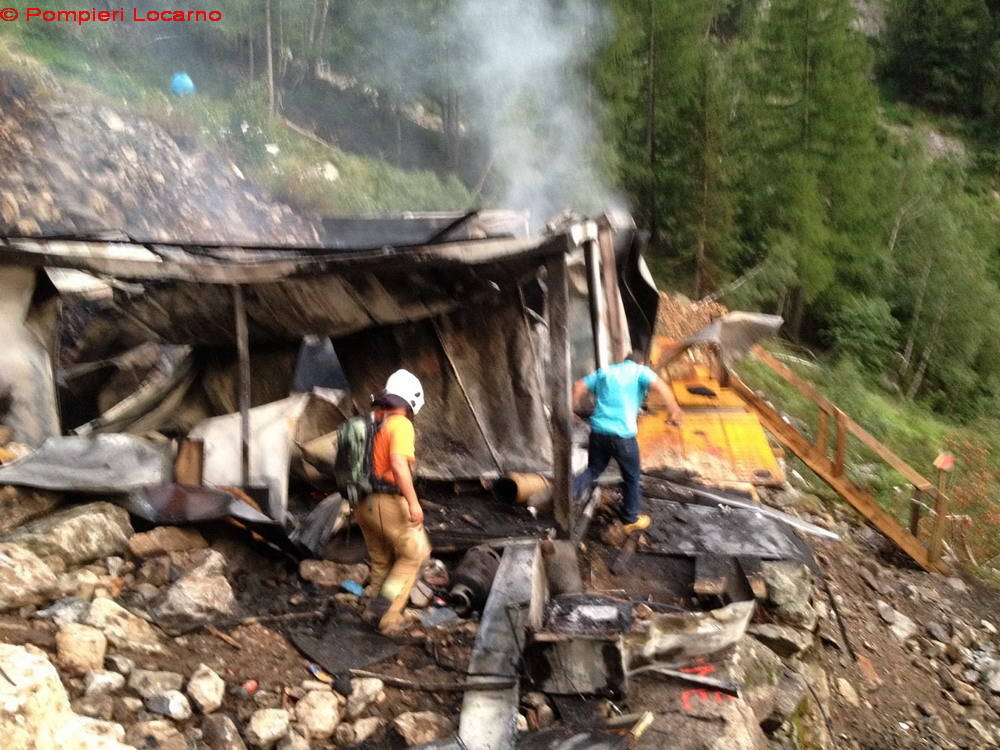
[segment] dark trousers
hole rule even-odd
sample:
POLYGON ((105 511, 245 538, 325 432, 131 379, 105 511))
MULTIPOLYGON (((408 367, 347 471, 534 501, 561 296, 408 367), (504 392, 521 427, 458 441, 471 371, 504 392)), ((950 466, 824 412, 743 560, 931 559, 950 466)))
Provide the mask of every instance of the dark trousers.
POLYGON ((578 498, 591 489, 607 467, 611 458, 615 459, 619 467, 624 483, 624 504, 622 519, 626 524, 636 522, 640 509, 640 458, 638 444, 636 437, 626 438, 591 431, 588 447, 588 467, 574 479, 574 496, 578 498))

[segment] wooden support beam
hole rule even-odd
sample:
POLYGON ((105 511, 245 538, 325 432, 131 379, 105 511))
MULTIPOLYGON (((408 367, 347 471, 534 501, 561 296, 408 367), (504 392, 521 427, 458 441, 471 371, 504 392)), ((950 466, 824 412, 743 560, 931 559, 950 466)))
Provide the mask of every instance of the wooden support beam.
POLYGON ((945 493, 946 485, 946 472, 939 470, 938 475, 938 486, 935 495, 935 518, 929 546, 929 556, 932 561, 937 562, 941 557, 942 541, 946 526, 948 507, 947 497, 945 493))
POLYGON ((815 443, 817 451, 820 455, 825 456, 828 448, 829 416, 827 412, 819 407, 817 417, 817 433, 815 443))
POLYGON ((835 413, 835 449, 833 463, 833 473, 838 476, 842 475, 844 471, 846 452, 847 434, 845 421, 846 415, 838 409, 835 413))
POLYGON ((815 446, 793 427, 783 420, 778 412, 738 378, 734 376, 732 386, 757 414, 765 428, 802 460, 821 478, 874 526, 923 568, 933 572, 948 572, 948 567, 941 562, 930 560, 927 548, 911 533, 880 507, 874 498, 852 482, 843 472, 837 473, 832 462, 816 453, 815 446))
POLYGON ((572 499, 571 437, 570 350, 568 323, 568 282, 565 254, 553 258, 546 264, 547 274, 547 307, 550 348, 548 373, 553 466, 553 498, 555 518, 562 534, 566 536, 571 534, 575 516, 572 499))
POLYGON ((250 423, 249 412, 251 400, 249 345, 249 335, 244 290, 239 284, 232 287, 238 358, 238 399, 240 415, 241 455, 241 483, 243 488, 250 487, 250 423))
MULTIPOLYGON (((934 485, 905 461, 844 413, 843 418, 846 430, 916 487, 924 491, 931 491, 934 485)), ((751 354, 769 367, 805 396, 816 403, 819 408, 829 414, 837 414, 840 410, 810 384, 764 349, 758 345, 751 348, 751 354)))

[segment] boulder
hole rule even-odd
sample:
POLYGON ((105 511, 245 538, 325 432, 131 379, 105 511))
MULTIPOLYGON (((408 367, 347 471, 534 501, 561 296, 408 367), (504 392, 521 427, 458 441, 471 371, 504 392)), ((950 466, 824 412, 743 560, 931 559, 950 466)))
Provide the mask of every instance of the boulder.
POLYGON ((384 722, 381 718, 375 717, 370 717, 357 720, 352 725, 354 737, 354 742, 359 744, 364 742, 373 736, 382 726, 384 722))
POLYGON ((725 677, 729 681, 740 685, 742 698, 748 703, 765 731, 776 729, 797 709, 807 688, 800 677, 787 671, 779 656, 761 642, 752 638, 744 638, 738 642, 725 668, 725 677))
POLYGON ((767 750, 768 742, 759 725, 755 714, 748 704, 741 700, 727 700, 721 703, 698 701, 693 701, 691 711, 685 712, 679 710, 656 712, 654 721, 650 728, 655 737, 669 737, 669 747, 675 750, 767 750))
POLYGON ((88 672, 84 677, 85 695, 90 696, 104 694, 117 691, 124 687, 126 681, 124 676, 117 672, 100 669, 95 669, 88 672))
POLYGON ((97 670, 103 667, 105 654, 107 646, 107 639, 100 629, 81 624, 73 623, 62 626, 56 634, 56 644, 59 663, 67 670, 74 674, 83 675, 92 670, 97 670))
POLYGON ((771 624, 757 624, 749 626, 747 632, 780 656, 787 658, 798 654, 808 649, 814 642, 811 634, 791 627, 771 624))
POLYGON ((128 743, 143 750, 188 750, 188 744, 183 735, 175 728, 171 722, 164 720, 156 720, 139 723, 132 726, 128 731, 125 738, 128 743))
POLYGON ((99 695, 85 696, 71 702, 71 707, 74 712, 81 715, 103 721, 111 721, 114 711, 114 702, 112 696, 106 695, 99 695))
POLYGON ((196 529, 187 529, 170 526, 155 527, 152 531, 135 534, 128 540, 128 550, 134 556, 140 558, 146 558, 167 553, 185 551, 206 548, 208 544, 204 537, 196 529))
POLYGON ((229 716, 222 714, 213 714, 206 717, 202 723, 203 739, 211 750, 246 750, 246 746, 239 734, 236 725, 229 716))
POLYGON ((148 699, 154 696, 171 691, 179 691, 183 683, 183 676, 177 673, 165 671, 157 671, 138 669, 133 669, 128 680, 128 687, 144 699, 148 699))
POLYGON ((393 727, 407 746, 419 745, 448 737, 454 733, 454 726, 448 718, 438 713, 430 711, 422 711, 420 712, 408 712, 398 715, 393 721, 393 727))
POLYGON ((766 584, 767 592, 767 604, 774 618, 777 622, 794 626, 807 630, 813 630, 817 620, 817 614, 811 603, 813 585, 811 572, 807 566, 801 563, 788 561, 774 561, 761 563, 761 574, 766 584))
POLYGON ((123 553, 133 532, 127 511, 108 502, 98 502, 74 507, 34 520, 5 536, 4 541, 21 544, 40 556, 50 555, 59 557, 69 566, 86 564, 92 561, 123 553))
POLYGON ((191 718, 192 714, 191 706, 184 694, 177 690, 169 690, 146 698, 145 705, 149 711, 168 717, 177 721, 183 721, 191 718))
POLYGON ((202 714, 209 714, 218 709, 222 704, 225 692, 225 681, 214 671, 204 664, 200 664, 190 678, 186 688, 187 695, 202 714))
POLYGON ((134 750, 121 743, 125 733, 121 726, 80 716, 72 712, 67 695, 56 670, 43 653, 31 647, 0 644, 0 668, 7 679, 0 680, 0 736, 4 750, 57 750, 64 747, 76 750, 134 750))
POLYGON ((324 560, 303 560, 299 566, 299 575, 305 580, 322 587, 331 588, 337 588, 344 580, 352 580, 363 586, 369 580, 370 570, 367 564, 363 563, 347 565, 324 560))
POLYGON ((357 719, 372 703, 380 703, 385 698, 384 683, 378 678, 356 678, 351 680, 351 693, 347 700, 347 716, 352 719, 357 719))
POLYGON ((232 589, 227 579, 221 575, 202 576, 189 575, 182 578, 169 588, 163 598, 154 608, 151 614, 158 625, 171 634, 179 634, 213 621, 232 616, 235 611, 236 603, 232 589))
POLYGON ((342 713, 340 696, 331 691, 311 691, 295 705, 295 719, 310 739, 326 739, 332 736, 341 718, 342 713))
POLYGON ((289 732, 290 715, 288 711, 280 709, 259 709, 252 714, 246 729, 246 738, 253 745, 259 748, 267 748, 274 744, 289 732))
POLYGON ((37 605, 48 601, 52 594, 56 591, 57 579, 50 568, 35 554, 26 547, 11 543, 0 543, 0 611, 15 609, 25 605, 37 605))
POLYGON ((165 651, 161 636, 155 628, 144 620, 125 609, 112 600, 104 597, 97 597, 93 601, 83 622, 102 631, 111 644, 120 648, 149 653, 161 653, 165 651))

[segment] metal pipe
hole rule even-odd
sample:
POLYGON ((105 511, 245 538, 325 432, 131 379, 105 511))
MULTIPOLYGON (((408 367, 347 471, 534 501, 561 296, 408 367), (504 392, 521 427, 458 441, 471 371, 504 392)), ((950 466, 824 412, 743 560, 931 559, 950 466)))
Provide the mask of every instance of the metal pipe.
POLYGON ((551 501, 552 491, 551 480, 542 475, 533 473, 519 473, 513 472, 495 481, 492 488, 494 497, 502 502, 536 507, 547 504, 551 501))
POLYGON ((249 336, 244 292, 242 286, 235 284, 232 288, 238 357, 238 397, 240 416, 241 454, 241 480, 243 488, 250 487, 250 427, 249 412, 251 399, 250 380, 249 336))

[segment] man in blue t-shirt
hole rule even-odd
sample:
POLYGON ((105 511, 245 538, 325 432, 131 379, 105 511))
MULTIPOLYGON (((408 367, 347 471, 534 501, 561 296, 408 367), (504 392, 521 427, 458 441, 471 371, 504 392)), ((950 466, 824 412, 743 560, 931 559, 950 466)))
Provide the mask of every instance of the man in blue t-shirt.
POLYGON ((668 385, 644 364, 645 358, 641 352, 635 350, 624 361, 600 369, 575 383, 573 389, 573 405, 576 409, 587 392, 595 394, 596 407, 590 419, 591 429, 588 450, 588 468, 574 480, 574 495, 579 497, 592 488, 613 457, 617 461, 624 483, 624 503, 622 518, 627 534, 650 526, 650 517, 640 513, 640 459, 637 438, 637 418, 650 386, 660 395, 667 405, 671 422, 681 421, 682 413, 668 385))

